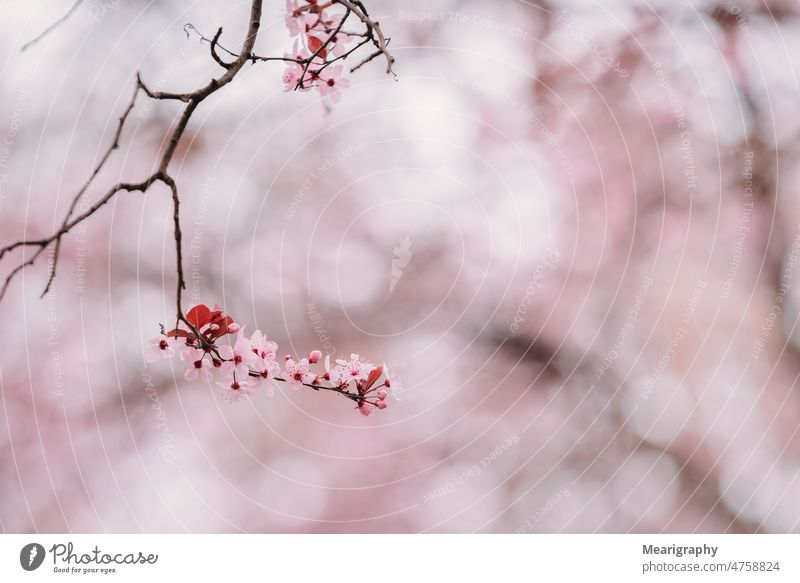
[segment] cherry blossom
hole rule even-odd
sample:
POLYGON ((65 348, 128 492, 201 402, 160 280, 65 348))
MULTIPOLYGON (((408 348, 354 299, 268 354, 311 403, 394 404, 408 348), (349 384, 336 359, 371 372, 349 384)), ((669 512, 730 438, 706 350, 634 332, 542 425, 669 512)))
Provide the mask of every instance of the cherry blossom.
POLYGON ((181 352, 181 359, 187 366, 185 373, 185 379, 189 381, 194 381, 200 378, 206 380, 210 380, 211 376, 208 369, 212 366, 211 362, 207 359, 205 351, 196 348, 184 347, 181 352))
MULTIPOLYGON (((333 103, 338 103, 341 99, 341 91, 350 86, 350 80, 344 77, 344 67, 336 62, 345 59, 353 52, 371 40, 375 43, 374 37, 369 30, 364 33, 348 32, 345 28, 345 22, 352 13, 349 9, 342 13, 342 6, 335 2, 322 4, 314 1, 287 0, 285 21, 290 34, 294 39, 292 52, 284 55, 286 66, 282 78, 285 90, 307 90, 313 87, 318 88, 321 97, 333 103), (354 43, 358 38, 362 41, 354 43)), ((385 52, 382 48, 377 54, 385 52)))
POLYGON ((285 355, 283 366, 278 363, 278 345, 258 329, 248 337, 244 333, 244 328, 218 306, 211 308, 201 304, 188 309, 175 328, 149 341, 148 358, 158 359, 173 356, 176 348, 180 348, 180 358, 186 364, 185 378, 190 381, 201 379, 211 382, 217 375, 216 385, 222 388, 227 399, 233 403, 256 393, 256 387, 263 386, 268 395, 273 395, 277 382, 285 382, 297 391, 305 387, 315 390, 338 393, 354 402, 356 410, 366 417, 376 410, 386 409, 387 388, 392 387, 391 374, 384 366, 363 362, 358 354, 351 354, 349 359, 335 359, 332 366, 332 354, 323 356, 320 350, 311 350, 306 358, 297 359, 291 354, 285 355), (325 369, 314 373, 312 366, 322 362, 325 369), (235 339, 232 345, 224 339, 234 335, 235 339))
POLYGON ((367 402, 362 402, 355 407, 361 414, 365 416, 369 416, 375 406, 367 402))
POLYGON ((331 367, 331 360, 330 355, 326 355, 324 362, 325 372, 322 378, 334 384, 339 384, 342 376, 338 366, 331 367))
POLYGON ((226 389, 226 396, 228 400, 235 403, 244 397, 253 395, 255 392, 250 383, 245 381, 240 381, 234 378, 228 378, 225 383, 217 383, 226 389))
POLYGON ((286 360, 285 367, 288 380, 294 389, 300 389, 304 383, 310 383, 315 379, 315 375, 310 372, 310 364, 308 359, 304 358, 297 362, 294 359, 290 358, 286 360))
MULTIPOLYGON (((302 18, 302 26, 303 30, 308 36, 315 32, 320 34, 325 32, 326 30, 325 24, 320 14, 315 14, 308 12, 302 18)), ((316 37, 320 45, 324 42, 322 38, 316 37)))
POLYGON ((251 376, 259 380, 266 381, 273 378, 280 373, 280 367, 275 360, 256 359, 253 365, 253 370, 251 376))
POLYGON ((149 363, 153 363, 163 358, 171 358, 176 353, 173 344, 173 340, 162 334, 150 340, 151 345, 146 354, 146 361, 149 363))
POLYGON ((222 374, 236 376, 241 379, 249 377, 250 365, 254 363, 255 358, 250 340, 240 331, 236 341, 233 347, 229 345, 223 345, 219 347, 218 352, 223 362, 221 366, 221 370, 222 374))
POLYGON ((286 0, 286 9, 285 22, 290 33, 293 37, 301 32, 303 16, 300 12, 300 4, 299 0, 286 0))
POLYGON ((275 361, 278 347, 276 343, 269 340, 266 337, 261 331, 256 330, 252 335, 250 339, 251 349, 254 354, 261 359, 275 361))
POLYGON ((311 88, 305 83, 301 84, 300 82, 303 77, 305 71, 305 67, 301 62, 309 58, 310 54, 307 48, 301 46, 299 41, 295 40, 291 53, 284 53, 284 58, 286 61, 286 67, 282 79, 284 86, 284 91, 291 91, 297 89, 303 91, 307 91, 311 88))
POLYGON ((288 92, 294 90, 302 78, 304 69, 302 65, 294 62, 287 62, 285 70, 282 77, 282 81, 284 85, 284 91, 288 92))
POLYGON ((328 30, 331 31, 331 43, 328 49, 328 53, 334 57, 343 57, 348 50, 348 46, 353 40, 352 35, 346 33, 340 30, 336 32, 343 19, 343 15, 338 14, 324 21, 328 30))
POLYGON ((374 365, 367 363, 361 363, 359 354, 351 354, 350 360, 347 361, 342 359, 337 360, 338 367, 337 367, 340 377, 355 380, 366 379, 368 374, 375 368, 374 365))
POLYGON ((392 395, 396 400, 400 400, 398 396, 397 396, 403 389, 401 381, 396 375, 397 374, 385 367, 386 378, 385 381, 385 386, 390 390, 392 395))
POLYGON ((350 80, 342 77, 343 66, 332 66, 320 72, 318 82, 321 96, 329 98, 333 103, 338 103, 341 99, 341 95, 340 90, 350 87, 350 80))

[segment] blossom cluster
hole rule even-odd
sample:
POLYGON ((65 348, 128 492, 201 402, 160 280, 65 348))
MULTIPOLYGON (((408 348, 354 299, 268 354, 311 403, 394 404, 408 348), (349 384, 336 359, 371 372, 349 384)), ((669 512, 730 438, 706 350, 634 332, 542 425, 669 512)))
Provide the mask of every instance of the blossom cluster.
POLYGON ((353 401, 358 411, 366 416, 376 409, 386 409, 387 389, 398 388, 398 383, 385 366, 362 362, 358 354, 351 354, 349 359, 331 359, 331 354, 322 359, 322 352, 314 349, 306 357, 298 358, 290 354, 279 357, 277 345, 258 330, 245 336, 244 329, 217 305, 212 309, 200 303, 190 308, 176 328, 161 333, 151 340, 145 359, 150 363, 174 357, 177 352, 185 366, 185 378, 189 381, 202 380, 222 387, 228 399, 233 402, 254 394, 262 386, 271 397, 278 382, 286 382, 295 390, 306 388, 336 392, 353 401), (312 365, 323 365, 324 370, 312 371, 312 365))
POLYGON ((291 35, 294 39, 292 52, 283 54, 288 65, 282 77, 286 92, 297 89, 304 91, 316 87, 322 96, 334 103, 340 102, 341 90, 350 86, 350 81, 343 77, 343 67, 334 63, 343 59, 358 46, 352 47, 354 40, 364 35, 341 30, 348 13, 334 12, 338 6, 332 2, 322 3, 317 0, 287 0, 285 21, 291 35))

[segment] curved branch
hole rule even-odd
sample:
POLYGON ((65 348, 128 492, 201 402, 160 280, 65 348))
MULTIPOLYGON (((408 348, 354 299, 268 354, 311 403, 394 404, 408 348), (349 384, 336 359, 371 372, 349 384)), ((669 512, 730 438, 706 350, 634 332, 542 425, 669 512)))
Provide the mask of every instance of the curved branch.
MULTIPOLYGON (((130 101, 120 117, 111 143, 94 168, 87 180, 74 196, 59 228, 48 237, 32 240, 20 240, 0 248, 0 261, 7 254, 17 249, 29 247, 37 248, 33 254, 11 270, 0 289, 0 300, 4 296, 12 280, 19 272, 35 263, 44 251, 54 244, 48 276, 42 296, 49 292, 55 279, 62 238, 76 226, 90 217, 121 191, 145 193, 155 181, 163 182, 170 190, 173 206, 173 227, 176 250, 177 275, 176 298, 176 324, 182 321, 200 338, 199 332, 185 319, 182 307, 182 291, 186 288, 182 262, 182 236, 180 226, 180 201, 176 181, 168 174, 168 169, 189 122, 197 107, 208 97, 232 81, 248 61, 280 61, 302 65, 303 72, 295 88, 308 88, 304 84, 308 72, 311 82, 318 78, 320 72, 333 63, 346 58, 361 47, 370 42, 378 49, 353 68, 354 70, 382 54, 387 60, 387 72, 391 72, 394 59, 387 50, 389 41, 381 31, 379 23, 370 18, 364 5, 360 0, 333 0, 325 5, 338 4, 345 8, 345 12, 335 29, 327 28, 328 36, 312 54, 305 58, 273 57, 261 57, 255 54, 254 48, 260 27, 262 14, 262 0, 252 0, 247 31, 238 54, 227 49, 218 42, 223 32, 221 26, 210 40, 189 24, 184 27, 188 36, 190 30, 196 32, 202 41, 209 42, 211 57, 226 71, 198 89, 184 93, 153 91, 143 81, 140 74, 136 73, 136 85, 130 101), (152 100, 176 100, 186 104, 175 125, 168 135, 169 140, 153 174, 139 182, 120 182, 112 187, 90 207, 78 215, 74 215, 78 202, 105 166, 114 151, 119 148, 123 131, 140 91, 152 100), (326 50, 334 41, 338 33, 362 38, 353 48, 334 58, 327 58, 326 50), (342 33, 344 24, 352 14, 364 24, 365 30, 362 34, 342 33), (218 49, 235 58, 232 62, 226 62, 220 55, 218 49)), ((78 0, 68 14, 41 35, 45 34, 65 20, 79 4, 78 0)))
POLYGON ((351 11, 366 25, 368 38, 372 41, 376 48, 376 52, 371 55, 351 69, 351 72, 355 71, 368 62, 381 55, 385 56, 387 63, 386 74, 394 74, 393 67, 395 59, 388 50, 390 39, 385 36, 378 22, 371 19, 366 8, 361 0, 332 0, 332 2, 339 4, 351 11))

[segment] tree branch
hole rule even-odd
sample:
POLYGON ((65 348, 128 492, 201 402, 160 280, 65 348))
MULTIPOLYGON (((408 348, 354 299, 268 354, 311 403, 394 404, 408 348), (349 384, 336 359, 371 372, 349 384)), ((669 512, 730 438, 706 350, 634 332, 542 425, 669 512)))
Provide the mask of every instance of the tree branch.
MULTIPOLYGON (((210 40, 189 24, 184 28, 188 35, 191 30, 198 34, 202 42, 209 42, 211 56, 225 71, 200 88, 185 93, 154 91, 148 87, 137 72, 135 89, 127 106, 120 117, 111 143, 101 157, 87 180, 74 196, 59 228, 49 236, 34 240, 20 240, 0 248, 0 261, 7 254, 17 249, 23 249, 22 262, 9 272, 0 290, 0 300, 4 296, 11 282, 20 271, 34 264, 45 250, 54 245, 48 275, 42 297, 49 292, 55 279, 62 240, 74 227, 90 217, 120 192, 146 192, 154 182, 162 182, 170 189, 173 206, 173 232, 176 250, 176 323, 183 322, 200 338, 199 332, 186 320, 182 306, 182 291, 186 288, 182 262, 182 235, 180 225, 180 199, 176 182, 169 173, 169 167, 190 120, 199 105, 208 97, 232 81, 247 62, 268 61, 280 61, 302 65, 303 73, 295 88, 308 88, 303 85, 306 73, 310 73, 312 80, 317 79, 320 72, 333 63, 344 59, 367 43, 373 43, 377 50, 352 70, 383 54, 387 60, 387 72, 391 72, 394 59, 387 50, 389 40, 382 33, 379 23, 371 20, 361 0, 333 0, 327 5, 338 4, 345 8, 345 13, 335 27, 323 26, 328 37, 307 58, 263 57, 255 55, 254 48, 260 27, 262 14, 262 0, 252 0, 247 31, 239 52, 235 53, 220 45, 221 27, 210 40), (186 104, 175 125, 168 135, 167 147, 161 155, 156 170, 148 177, 138 182, 119 182, 82 213, 75 215, 77 204, 103 169, 114 151, 119 148, 124 128, 140 92, 153 100, 176 100, 186 104), (363 37, 361 41, 338 57, 327 59, 326 49, 335 41, 338 34, 363 37), (344 24, 351 15, 355 15, 364 25, 365 31, 358 35, 342 32, 344 24), (223 60, 218 49, 235 58, 230 62, 223 60), (26 260, 24 250, 28 246, 36 249, 26 260)), ((27 47, 65 21, 80 4, 78 0, 66 15, 23 48, 27 47)), ((320 10, 319 6, 309 4, 304 10, 320 10)))
MULTIPOLYGON (((247 34, 243 42, 241 55, 230 65, 221 77, 212 79, 207 85, 190 93, 168 93, 151 91, 137 74, 135 92, 120 118, 111 144, 95 167, 87 181, 75 195, 60 227, 50 236, 34 241, 21 240, 0 248, 0 260, 9 252, 21 247, 38 247, 34 254, 11 271, 0 289, 0 300, 4 297, 10 283, 21 270, 35 263, 45 249, 55 243, 49 274, 42 296, 50 290, 55 277, 62 237, 78 224, 92 215, 108 202, 120 191, 136 191, 145 192, 155 181, 161 181, 171 189, 174 209, 174 235, 176 242, 177 266, 177 320, 183 320, 183 311, 181 305, 181 292, 185 287, 182 265, 181 240, 179 217, 179 198, 175 181, 167 174, 167 170, 192 115, 200 103, 210 95, 230 82, 247 61, 246 55, 252 52, 260 25, 262 0, 253 0, 247 34), (167 148, 161 157, 157 170, 149 177, 138 183, 118 183, 84 212, 72 218, 77 204, 119 145, 123 129, 130 113, 133 109, 140 90, 153 100, 178 100, 188 103, 171 133, 167 148)), ((221 28, 215 38, 216 41, 221 33, 221 28)))

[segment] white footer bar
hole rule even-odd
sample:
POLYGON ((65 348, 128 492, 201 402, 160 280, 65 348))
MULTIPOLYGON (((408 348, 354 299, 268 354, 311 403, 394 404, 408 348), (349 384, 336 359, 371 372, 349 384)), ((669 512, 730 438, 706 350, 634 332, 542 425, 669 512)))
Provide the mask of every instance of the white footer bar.
POLYGON ((368 582, 373 583, 445 581, 469 582, 542 581, 548 582, 707 581, 800 582, 800 535, 4 535, 0 537, 0 582, 43 581, 173 582, 190 580, 231 582, 272 581, 368 582))

